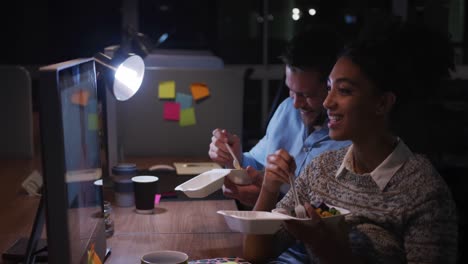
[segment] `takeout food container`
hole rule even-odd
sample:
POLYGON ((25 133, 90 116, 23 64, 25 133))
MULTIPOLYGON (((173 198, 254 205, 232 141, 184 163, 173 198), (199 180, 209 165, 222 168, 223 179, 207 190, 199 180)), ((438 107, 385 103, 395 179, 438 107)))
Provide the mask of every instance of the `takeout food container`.
POLYGON ((329 208, 333 208, 337 210, 341 214, 329 216, 324 217, 320 218, 327 224, 332 226, 335 225, 336 225, 342 220, 344 220, 345 215, 350 214, 350 211, 346 209, 332 205, 328 204, 325 205, 329 207, 329 208))
MULTIPOLYGON (((327 204, 325 205, 329 207, 330 208, 334 208, 338 211, 341 212, 339 213, 341 214, 324 217, 321 218, 324 223, 330 226, 336 225, 337 224, 342 220, 344 219, 344 216, 350 213, 350 211, 346 209, 339 207, 327 204)), ((287 211, 286 210, 282 208, 272 209, 273 214, 274 213, 288 215, 285 211, 287 211)))
POLYGON ((188 197, 193 198, 203 198, 209 195, 222 187, 224 179, 224 177, 232 170, 228 169, 213 169, 200 174, 189 180, 177 186, 174 190, 184 192, 188 197))
MULTIPOLYGON (((281 224, 286 220, 294 220, 307 221, 311 218, 298 218, 287 214, 286 210, 282 208, 273 209, 272 212, 260 211, 248 211, 226 210, 220 210, 216 213, 223 215, 228 226, 231 230, 248 234, 274 234, 281 228, 281 224)), ((322 217, 322 221, 328 226, 336 231, 340 231, 342 226, 339 225, 340 221, 344 221, 344 216, 350 213, 350 211, 346 209, 330 205, 328 206, 333 207, 341 213, 341 214, 327 217, 322 217)))
POLYGON ((252 181, 250 177, 248 175, 246 170, 244 169, 231 169, 229 173, 226 177, 227 177, 234 183, 238 185, 247 185, 252 183, 252 181))
POLYGON ((228 226, 231 230, 236 231, 243 233, 250 234, 273 234, 279 230, 284 220, 294 219, 299 220, 309 220, 307 219, 302 219, 279 213, 268 212, 262 211, 247 211, 225 210, 220 210, 216 213, 223 215, 226 222, 228 226))

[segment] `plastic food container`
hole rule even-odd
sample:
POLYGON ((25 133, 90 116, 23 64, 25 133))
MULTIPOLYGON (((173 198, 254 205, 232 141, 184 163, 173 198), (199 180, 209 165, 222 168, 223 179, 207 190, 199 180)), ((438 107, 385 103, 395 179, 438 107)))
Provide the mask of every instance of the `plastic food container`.
POLYGON ((225 175, 229 175, 230 169, 212 169, 201 174, 181 184, 174 189, 177 191, 181 191, 185 193, 188 197, 193 198, 203 198, 209 195, 222 187, 225 175))
POLYGON ((297 218, 283 214, 270 212, 260 211, 237 211, 221 210, 216 213, 223 215, 225 220, 227 224, 231 230, 243 233, 250 234, 273 234, 279 230, 284 220, 292 219, 303 220, 309 220, 297 218))
MULTIPOLYGON (((333 207, 338 211, 341 213, 338 215, 336 215, 324 217, 321 218, 324 223, 330 226, 332 226, 338 224, 339 222, 340 221, 344 219, 345 215, 350 214, 350 211, 346 209, 339 207, 327 204, 326 205, 331 208, 333 207)), ((281 214, 285 214, 285 210, 283 209, 273 209, 272 212, 274 213, 281 214)))
POLYGON ((244 169, 232 169, 227 176, 231 181, 238 185, 247 185, 252 183, 252 181, 250 177, 248 175, 246 170, 244 169))
MULTIPOLYGON (((271 212, 259 211, 247 211, 225 210, 216 211, 217 213, 223 215, 227 224, 231 230, 248 234, 274 234, 281 228, 281 224, 286 220, 290 220, 309 221, 309 218, 299 218, 286 214, 284 209, 275 209, 271 212)), ((350 211, 336 206, 329 206, 336 208, 341 214, 322 218, 322 221, 328 226, 332 228, 339 228, 339 224, 340 220, 344 220, 344 216, 350 213, 350 211)))

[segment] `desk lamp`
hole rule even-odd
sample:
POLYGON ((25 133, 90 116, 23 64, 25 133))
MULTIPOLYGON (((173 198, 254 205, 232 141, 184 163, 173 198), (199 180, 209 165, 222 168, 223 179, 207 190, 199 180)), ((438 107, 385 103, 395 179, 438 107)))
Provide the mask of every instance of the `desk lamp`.
POLYGON ((95 54, 96 65, 98 73, 105 76, 99 76, 104 82, 98 82, 98 86, 108 86, 97 90, 102 109, 103 135, 106 158, 103 168, 103 173, 104 185, 109 185, 108 179, 111 174, 111 167, 120 162, 120 152, 117 132, 118 130, 116 114, 117 101, 124 101, 129 99, 135 94, 142 82, 145 66, 143 60, 152 50, 154 46, 151 40, 145 34, 138 32, 130 26, 124 31, 121 45, 117 46, 115 51, 111 51, 112 57, 110 57, 108 52, 95 54))
POLYGON ((142 58, 138 55, 131 53, 124 52, 125 49, 119 48, 114 54, 112 58, 106 54, 100 53, 95 54, 94 58, 96 62, 96 70, 98 75, 98 79, 103 81, 98 83, 98 97, 101 104, 103 141, 105 155, 105 159, 102 165, 103 177, 105 185, 108 185, 106 180, 111 173, 111 167, 119 162, 118 153, 119 153, 117 135, 116 101, 125 101, 131 98, 138 90, 141 85, 144 75, 145 66, 142 58))
POLYGON ((111 75, 105 77, 108 82, 112 83, 111 91, 117 100, 121 101, 125 101, 131 98, 138 90, 141 85, 144 75, 145 66, 142 58, 135 54, 128 54, 124 56, 117 52, 113 59, 112 58, 102 53, 98 53, 93 57, 98 64, 96 65, 98 74, 111 75))

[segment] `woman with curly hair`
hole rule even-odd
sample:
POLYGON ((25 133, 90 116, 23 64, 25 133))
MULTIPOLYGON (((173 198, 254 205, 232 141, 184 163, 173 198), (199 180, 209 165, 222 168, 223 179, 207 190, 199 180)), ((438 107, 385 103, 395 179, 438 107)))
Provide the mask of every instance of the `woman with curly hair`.
MULTIPOLYGON (((315 158, 295 181, 300 201, 305 205, 310 221, 287 220, 282 229, 274 235, 246 235, 244 242, 244 257, 253 262, 294 263, 292 259, 284 260, 280 254, 295 240, 303 242, 313 263, 455 263, 457 255, 457 222, 456 207, 449 188, 429 160, 424 156, 413 152, 392 129, 393 118, 399 107, 417 98, 422 99, 439 87, 442 81, 450 77, 450 71, 453 67, 453 52, 448 36, 422 26, 405 24, 398 21, 391 21, 382 25, 376 23, 363 31, 363 35, 341 53, 328 79, 329 91, 323 105, 327 109, 329 134, 333 140, 351 140, 352 146, 326 152, 315 158), (345 216, 342 231, 325 224, 312 207, 322 202, 350 210, 350 214, 345 216)), ((276 207, 289 210, 295 206, 291 191, 278 203, 273 202, 279 193, 279 185, 288 182, 289 176, 295 167, 294 159, 283 150, 269 156, 261 192, 254 209, 260 211, 270 211, 276 207)))

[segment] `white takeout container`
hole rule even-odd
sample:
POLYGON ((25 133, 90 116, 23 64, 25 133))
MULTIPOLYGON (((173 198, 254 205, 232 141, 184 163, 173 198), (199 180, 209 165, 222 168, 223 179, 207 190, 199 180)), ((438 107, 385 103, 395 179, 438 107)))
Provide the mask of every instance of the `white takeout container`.
MULTIPOLYGON (((344 216, 350 213, 350 211, 346 209, 339 207, 327 204, 326 205, 331 208, 333 207, 341 213, 339 215, 335 215, 326 217, 321 217, 322 221, 328 225, 332 226, 338 224, 338 222, 344 218, 344 216)), ((285 214, 284 211, 285 210, 281 208, 277 208, 272 210, 273 213, 281 214, 285 214)))
POLYGON ((232 170, 228 169, 213 169, 200 174, 189 180, 177 186, 174 190, 184 192, 188 197, 193 198, 203 198, 211 194, 222 187, 224 179, 224 177, 232 170))
MULTIPOLYGON (((277 209, 273 209, 272 212, 258 211, 248 211, 226 210, 220 210, 216 213, 223 215, 227 224, 231 230, 249 234, 273 234, 279 230, 283 221, 293 219, 303 221, 311 220, 308 218, 299 218, 286 214, 285 209, 279 208, 277 209)), ((333 207, 340 211, 340 215, 336 215, 327 217, 321 217, 322 221, 328 226, 332 228, 339 228, 340 221, 344 220, 344 216, 350 213, 350 211, 346 209, 334 206, 328 205, 329 207, 333 207)))
POLYGON ((234 183, 238 185, 247 185, 252 183, 252 181, 250 177, 248 176, 247 171, 248 170, 242 169, 231 169, 229 173, 226 177, 234 183))
POLYGON ((236 231, 243 233, 250 234, 273 234, 279 230, 284 220, 296 219, 297 220, 309 220, 305 219, 297 218, 287 215, 279 213, 260 211, 247 211, 225 210, 220 210, 216 213, 223 215, 226 222, 228 226, 231 230, 236 231))
POLYGON ((339 215, 335 215, 321 218, 323 222, 332 226, 335 225, 337 225, 339 222, 340 221, 344 219, 345 215, 350 214, 350 211, 346 209, 332 205, 327 204, 328 207, 332 208, 332 207, 339 211, 340 213, 339 215))

